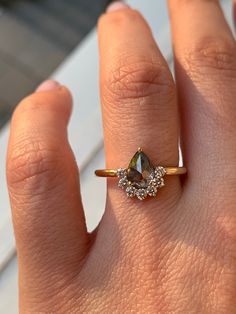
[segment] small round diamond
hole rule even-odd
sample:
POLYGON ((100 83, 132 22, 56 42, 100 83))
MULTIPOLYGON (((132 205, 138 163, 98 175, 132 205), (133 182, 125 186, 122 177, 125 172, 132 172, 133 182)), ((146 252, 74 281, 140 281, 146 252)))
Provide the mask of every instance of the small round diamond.
POLYGON ((150 182, 153 187, 157 187, 160 179, 156 178, 155 178, 150 181, 152 182, 150 182))
POLYGON ((124 177, 120 179, 118 185, 120 187, 124 189, 128 184, 128 181, 126 177, 124 177))
POLYGON ((165 186, 164 179, 162 177, 159 182, 159 186, 160 188, 165 186))
POLYGON ((165 185, 164 183, 164 179, 163 177, 159 178, 155 177, 157 178, 155 178, 151 180, 149 185, 152 187, 156 188, 160 188, 164 186, 165 185))
POLYGON ((145 189, 140 189, 136 191, 136 195, 139 200, 143 200, 146 199, 147 195, 147 190, 145 189))
POLYGON ((127 196, 131 198, 135 196, 136 189, 134 189, 136 188, 132 186, 128 186, 126 189, 127 196))
POLYGON ((157 194, 157 188, 152 186, 150 186, 147 188, 147 192, 149 196, 155 197, 157 194))
POLYGON ((156 178, 157 177, 161 177, 165 176, 166 172, 165 168, 160 166, 158 166, 157 168, 156 166, 155 173, 156 178))
POLYGON ((124 177, 127 173, 126 169, 119 168, 118 170, 117 168, 117 176, 120 178, 124 177))

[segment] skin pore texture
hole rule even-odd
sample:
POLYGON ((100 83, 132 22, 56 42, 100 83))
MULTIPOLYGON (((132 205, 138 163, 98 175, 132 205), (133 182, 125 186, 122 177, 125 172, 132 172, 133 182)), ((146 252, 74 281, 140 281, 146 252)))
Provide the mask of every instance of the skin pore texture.
POLYGON ((175 82, 152 34, 150 28, 139 12, 119 2, 112 5, 99 19, 98 26, 100 57, 100 82, 107 169, 126 165, 138 147, 142 147, 155 165, 178 166, 178 143, 180 137, 185 166, 189 169, 187 176, 166 177, 166 185, 158 194, 158 199, 152 198, 142 202, 136 199, 128 199, 114 180, 108 179, 106 210, 98 228, 91 234, 87 233, 80 193, 78 169, 67 138, 67 125, 71 112, 72 98, 67 88, 54 81, 44 82, 33 94, 25 98, 18 106, 12 118, 7 161, 7 177, 13 217, 19 266, 19 313, 130 313, 231 314, 236 312, 236 123, 236 49, 235 40, 225 20, 218 1, 194 0, 168 0, 175 58, 175 82))

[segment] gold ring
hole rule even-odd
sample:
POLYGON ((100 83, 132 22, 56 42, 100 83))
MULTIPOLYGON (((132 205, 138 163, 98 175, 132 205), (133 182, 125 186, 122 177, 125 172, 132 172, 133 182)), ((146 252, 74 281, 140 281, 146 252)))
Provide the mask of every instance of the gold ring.
POLYGON ((166 167, 160 166, 154 167, 145 153, 144 153, 140 147, 131 160, 128 168, 110 169, 101 169, 95 171, 95 175, 99 177, 118 177, 119 181, 118 186, 126 191, 127 196, 131 198, 136 196, 139 200, 143 200, 147 198, 147 196, 155 197, 157 195, 158 189, 164 187, 164 176, 182 175, 187 173, 187 169, 184 167, 166 167))

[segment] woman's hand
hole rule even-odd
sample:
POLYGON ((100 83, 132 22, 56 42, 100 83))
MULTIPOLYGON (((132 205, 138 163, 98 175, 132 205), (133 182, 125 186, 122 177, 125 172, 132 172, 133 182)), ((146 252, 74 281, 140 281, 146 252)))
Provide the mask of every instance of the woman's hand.
POLYGON ((114 168, 127 165, 133 153, 141 146, 156 165, 178 166, 178 140, 180 135, 183 149, 184 161, 189 173, 184 180, 177 176, 166 179, 166 187, 159 192, 158 197, 143 202, 127 198, 113 180, 108 180, 108 194, 105 214, 97 230, 92 234, 87 234, 81 200, 77 167, 67 139, 67 124, 71 111, 71 96, 67 89, 54 82, 44 83, 37 92, 23 100, 16 110, 12 120, 7 167, 8 186, 11 200, 19 263, 20 313, 212 313, 234 313, 236 308, 236 97, 236 50, 235 42, 217 1, 191 0, 169 0, 176 64, 176 85, 166 63, 158 48, 147 24, 139 13, 121 4, 115 4, 99 20, 99 33, 101 64, 101 91, 107 167, 114 168))

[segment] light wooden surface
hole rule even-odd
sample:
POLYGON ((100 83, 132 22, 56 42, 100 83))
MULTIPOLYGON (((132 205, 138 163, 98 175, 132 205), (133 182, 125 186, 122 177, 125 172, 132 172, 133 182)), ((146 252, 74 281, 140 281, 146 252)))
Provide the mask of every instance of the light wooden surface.
MULTIPOLYGON (((52 76, 69 87, 73 93, 74 99, 74 109, 71 121, 69 127, 69 138, 79 166, 81 170, 81 176, 82 194, 85 210, 86 218, 89 230, 94 229, 101 217, 104 210, 106 187, 105 180, 98 179, 93 174, 94 169, 104 167, 103 144, 103 139, 99 100, 97 35, 94 29, 86 39, 59 68, 52 76)), ((0 135, 0 145, 1 149, 0 160, 1 169, 0 176, 0 198, 1 202, 0 215, 0 314, 17 314, 17 268, 16 257, 12 257, 15 251, 14 241, 11 223, 9 201, 7 192, 4 167, 6 150, 9 131, 9 124, 2 131, 0 135)), ((144 15, 150 24, 159 46, 170 65, 172 62, 172 58, 170 34, 166 4, 166 0, 151 0, 147 1, 137 0, 130 0, 129 3, 134 7, 138 8, 144 15)), ((231 0, 222 1, 227 18, 232 27, 231 10, 231 0)))

